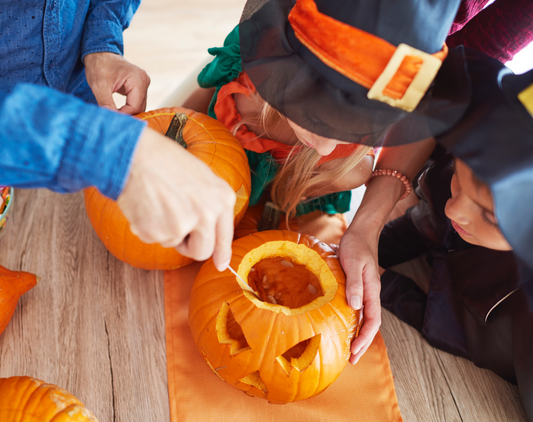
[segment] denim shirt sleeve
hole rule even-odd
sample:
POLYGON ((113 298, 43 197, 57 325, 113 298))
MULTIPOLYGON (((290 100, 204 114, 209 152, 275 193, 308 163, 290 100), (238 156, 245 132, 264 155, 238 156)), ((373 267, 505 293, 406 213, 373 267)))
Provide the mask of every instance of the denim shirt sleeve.
POLYGON ((91 0, 85 22, 83 31, 81 49, 81 56, 82 60, 87 54, 98 52, 110 52, 123 55, 124 51, 123 40, 123 32, 129 25, 136 11, 140 4, 140 0, 91 0))
POLYGON ((76 98, 45 87, 19 83, 11 93, 0 92, 0 184, 25 188, 45 187, 58 192, 73 192, 89 186, 95 186, 106 196, 116 199, 121 192, 129 174, 132 159, 137 143, 146 123, 128 116, 87 104, 76 98))

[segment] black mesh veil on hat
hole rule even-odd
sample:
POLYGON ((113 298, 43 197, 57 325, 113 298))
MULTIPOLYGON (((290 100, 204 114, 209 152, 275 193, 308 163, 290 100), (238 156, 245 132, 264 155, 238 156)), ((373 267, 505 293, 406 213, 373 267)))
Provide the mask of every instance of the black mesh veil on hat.
MULTIPOLYGON (((298 40, 287 18, 297 0, 249 0, 245 6, 239 27, 242 65, 262 98, 282 114, 302 127, 321 136, 356 143, 375 145, 378 138, 394 124, 398 124, 392 144, 402 144, 416 141, 444 132, 457 122, 468 105, 470 97, 469 81, 464 66, 461 48, 449 52, 434 82, 414 111, 408 112, 376 100, 367 99, 368 89, 349 79, 324 63, 298 40)), ((314 0, 320 13, 381 38, 395 46, 404 43, 430 54, 438 52, 442 47, 459 5, 459 0, 314 0)))
POLYGON ((533 271, 533 115, 533 104, 530 103, 531 111, 527 109, 517 96, 529 88, 533 96, 533 70, 521 75, 514 75, 509 69, 499 62, 473 50, 466 49, 465 53, 469 68, 472 85, 472 102, 461 121, 449 131, 437 137, 437 141, 469 166, 477 177, 488 185, 492 193, 497 221, 504 236, 512 247, 515 255, 521 263, 533 271))

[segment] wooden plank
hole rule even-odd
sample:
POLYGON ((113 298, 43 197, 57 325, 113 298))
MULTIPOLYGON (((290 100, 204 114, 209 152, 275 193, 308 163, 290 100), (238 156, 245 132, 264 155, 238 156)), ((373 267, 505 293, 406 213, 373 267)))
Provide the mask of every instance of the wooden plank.
POLYGON ((453 422, 462 421, 461 415, 454 402, 437 357, 435 349, 428 345, 416 330, 399 320, 384 308, 382 312, 383 321, 381 331, 386 344, 396 387, 396 391, 401 412, 405 422, 453 422))
POLYGON ((164 421, 169 419, 164 332, 163 280, 162 272, 138 270, 120 262, 110 255, 94 233, 85 213, 82 194, 61 195, 45 190, 16 190, 15 208, 8 233, 0 240, 1 264, 13 269, 22 269, 40 275, 42 279, 38 286, 21 298, 13 319, 0 339, 0 376, 30 375, 60 386, 73 393, 102 421, 164 421))
POLYGON ((400 409, 405 422, 429 421, 498 422, 526 422, 516 387, 502 379, 492 372, 477 367, 471 362, 431 347, 416 330, 399 320, 389 312, 383 309, 383 324, 381 329, 388 351, 395 382, 400 409))
POLYGON ((437 351, 442 370, 453 395, 455 403, 461 414, 463 421, 526 422, 527 421, 519 399, 517 387, 509 383, 490 371, 476 367, 472 362, 449 354, 442 351, 437 351))

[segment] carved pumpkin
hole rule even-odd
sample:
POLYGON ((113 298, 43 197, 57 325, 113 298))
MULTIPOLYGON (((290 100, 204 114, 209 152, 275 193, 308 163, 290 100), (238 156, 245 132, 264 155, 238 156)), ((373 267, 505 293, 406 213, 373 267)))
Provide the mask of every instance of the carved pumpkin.
MULTIPOLYGON (((165 108, 140 114, 135 117, 148 122, 149 127, 163 134, 168 134, 169 128, 177 112, 189 117, 182 130, 182 137, 187 145, 188 151, 206 163, 215 174, 227 181, 237 194, 237 201, 235 207, 235 226, 242 219, 247 207, 251 189, 250 172, 247 159, 243 149, 238 140, 219 122, 203 114, 188 109, 176 108, 165 108)), ((182 256, 173 248, 165 248, 158 244, 145 244, 130 231, 128 222, 115 202, 101 194, 96 188, 89 188, 84 191, 87 214, 95 231, 108 250, 118 259, 138 268, 149 269, 174 269, 193 263, 192 259, 182 256)))
POLYGON ((12 271, 0 265, 0 334, 2 334, 7 326, 13 315, 17 304, 21 296, 34 287, 35 287, 39 280, 35 275, 27 272, 22 272, 12 271))
POLYGON ((210 259, 203 265, 194 282, 189 311, 189 322, 196 345, 209 366, 224 381, 248 394, 266 399, 272 403, 284 403, 310 398, 324 391, 341 373, 350 355, 350 344, 358 328, 359 314, 346 305, 345 290, 345 276, 335 253, 325 244, 312 237, 288 231, 263 231, 234 241, 231 265, 246 283, 239 281, 229 270, 219 273, 210 259))
POLYGON ((78 399, 68 392, 54 385, 48 384, 40 380, 25 376, 0 378, 0 422, 18 422, 22 421, 35 422, 98 422, 98 419, 91 414, 78 399))

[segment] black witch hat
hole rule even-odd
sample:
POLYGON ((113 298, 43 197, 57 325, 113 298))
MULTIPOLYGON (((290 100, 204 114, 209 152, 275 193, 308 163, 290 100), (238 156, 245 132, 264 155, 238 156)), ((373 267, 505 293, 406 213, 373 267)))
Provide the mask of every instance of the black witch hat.
POLYGON ((461 49, 448 52, 444 42, 459 5, 459 0, 439 1, 427 0, 248 0, 239 26, 242 65, 261 96, 279 112, 306 129, 323 136, 346 141, 374 145, 377 137, 398 122, 402 121, 402 130, 396 132, 393 142, 398 144, 416 141, 446 131, 459 120, 469 104, 470 96, 469 82, 461 49))

